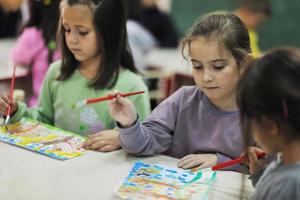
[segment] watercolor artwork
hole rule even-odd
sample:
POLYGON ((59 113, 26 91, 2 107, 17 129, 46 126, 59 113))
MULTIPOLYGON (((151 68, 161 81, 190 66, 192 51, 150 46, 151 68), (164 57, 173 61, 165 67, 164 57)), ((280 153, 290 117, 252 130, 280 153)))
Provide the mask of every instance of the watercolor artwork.
POLYGON ((162 200, 189 199, 194 199, 201 200, 209 199, 209 195, 211 190, 212 184, 216 181, 217 172, 192 172, 189 170, 185 170, 177 168, 172 168, 167 166, 156 164, 147 164, 141 161, 137 161, 123 182, 119 187, 117 192, 119 196, 123 199, 131 200, 132 199, 140 199, 151 200, 158 199, 162 200))
POLYGON ((22 120, 16 123, 5 126, 0 126, 0 141, 12 144, 41 153, 42 154, 61 160, 67 160, 81 155, 86 152, 80 145, 85 141, 85 137, 64 130, 27 118, 23 118, 22 120))

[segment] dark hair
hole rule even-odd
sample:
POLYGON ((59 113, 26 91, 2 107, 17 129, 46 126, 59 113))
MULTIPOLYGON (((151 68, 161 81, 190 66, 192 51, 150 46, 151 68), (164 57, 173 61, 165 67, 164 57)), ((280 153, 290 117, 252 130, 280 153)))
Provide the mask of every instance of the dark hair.
POLYGON ((298 49, 285 47, 272 50, 259 59, 253 61, 248 67, 239 83, 237 99, 240 110, 241 119, 243 132, 245 133, 245 140, 247 145, 250 135, 251 129, 250 122, 254 120, 262 125, 265 118, 275 122, 280 129, 285 134, 286 141, 296 138, 300 139, 300 114, 300 50, 298 49))
POLYGON ((60 0, 29 0, 29 12, 30 14, 28 22, 26 23, 22 29, 23 30, 28 27, 37 27, 37 29, 41 30, 42 34, 45 44, 48 49, 48 64, 50 64, 53 60, 53 54, 56 49, 57 49, 55 41, 55 34, 57 31, 58 24, 59 18, 59 8, 60 0))
POLYGON ((240 0, 240 7, 241 7, 245 8, 255 13, 261 13, 265 15, 267 17, 271 17, 272 13, 271 9, 272 10, 270 2, 267 0, 240 0))
MULTIPOLYGON (((97 43, 102 57, 98 72, 94 79, 90 83, 91 86, 97 89, 110 88, 114 86, 118 78, 119 70, 121 66, 134 72, 138 72, 134 65, 132 54, 127 41, 126 20, 126 6, 123 0, 64 0, 61 2, 67 2, 68 6, 79 5, 77 4, 88 6, 91 10, 93 14, 93 25, 94 25, 97 37, 97 43)), ((61 73, 57 80, 65 80, 70 77, 78 66, 79 63, 68 48, 66 44, 64 32, 64 28, 60 23, 59 28, 58 37, 61 43, 62 55, 62 60, 61 73)))
POLYGON ((142 4, 141 0, 126 0, 127 5, 128 9, 128 11, 127 15, 128 19, 135 20, 136 20, 136 21, 140 19, 141 15, 142 8, 142 4))
POLYGON ((243 62, 245 58, 251 51, 248 31, 244 24, 236 15, 226 12, 218 12, 214 12, 203 16, 196 20, 191 29, 187 33, 182 43, 182 54, 187 44, 189 46, 192 41, 200 37, 203 37, 208 39, 215 40, 222 46, 229 50, 237 62, 238 66, 243 62))

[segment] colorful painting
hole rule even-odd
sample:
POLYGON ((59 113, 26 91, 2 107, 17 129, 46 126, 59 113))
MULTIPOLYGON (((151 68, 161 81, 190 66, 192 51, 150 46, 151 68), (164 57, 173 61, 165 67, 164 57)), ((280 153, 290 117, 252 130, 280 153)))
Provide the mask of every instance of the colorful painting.
POLYGON ((151 200, 158 199, 162 200, 189 199, 208 199, 211 186, 215 181, 216 179, 217 172, 192 172, 189 170, 185 170, 177 168, 173 168, 162 165, 154 164, 147 164, 141 161, 137 161, 125 179, 122 184, 118 189, 118 194, 121 198, 129 200, 134 199, 140 199, 151 200))
POLYGON ((6 142, 12 144, 41 153, 56 159, 65 160, 76 157, 81 155, 86 151, 80 145, 85 141, 85 137, 64 130, 27 118, 23 118, 22 120, 16 123, 5 126, 0 126, 0 141, 6 142))

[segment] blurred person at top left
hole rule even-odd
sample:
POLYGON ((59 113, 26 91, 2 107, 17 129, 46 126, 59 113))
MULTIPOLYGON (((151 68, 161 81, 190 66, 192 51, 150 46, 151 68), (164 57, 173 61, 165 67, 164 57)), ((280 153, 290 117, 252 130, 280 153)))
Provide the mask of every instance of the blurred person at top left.
POLYGON ((128 40, 133 56, 135 64, 138 69, 143 72, 146 69, 145 58, 148 53, 156 47, 158 46, 158 42, 149 30, 146 29, 140 22, 142 8, 142 4, 141 0, 126 0, 128 10, 127 15, 127 21, 126 25, 128 36, 128 40))
POLYGON ((21 5, 23 0, 0 0, 0 38, 3 38, 14 37, 17 35, 18 31, 21 21, 21 14, 20 7, 21 5))
POLYGON ((57 28, 59 17, 59 6, 60 0, 28 0, 29 13, 29 17, 28 22, 23 26, 21 34, 17 40, 15 45, 12 50, 12 59, 15 64, 20 65, 27 66, 31 67, 32 77, 32 95, 29 99, 28 105, 32 107, 36 105, 43 80, 47 70, 50 63, 59 59, 61 55, 56 44, 56 40, 55 40, 57 28))

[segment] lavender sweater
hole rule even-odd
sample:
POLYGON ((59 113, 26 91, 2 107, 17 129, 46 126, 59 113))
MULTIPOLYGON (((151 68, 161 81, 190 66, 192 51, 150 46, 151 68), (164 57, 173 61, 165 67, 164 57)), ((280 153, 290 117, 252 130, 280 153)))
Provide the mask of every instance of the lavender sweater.
MULTIPOLYGON (((178 158, 181 158, 189 154, 206 153, 217 153, 218 163, 237 157, 244 151, 243 138, 241 131, 238 111, 227 112, 221 110, 214 106, 197 86, 185 86, 180 89, 171 96, 162 102, 142 124, 139 121, 129 128, 120 128, 120 137, 121 145, 125 151, 132 154, 141 155, 163 154, 178 158)), ((230 170, 242 171, 241 166, 235 166, 230 170)))

